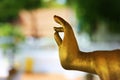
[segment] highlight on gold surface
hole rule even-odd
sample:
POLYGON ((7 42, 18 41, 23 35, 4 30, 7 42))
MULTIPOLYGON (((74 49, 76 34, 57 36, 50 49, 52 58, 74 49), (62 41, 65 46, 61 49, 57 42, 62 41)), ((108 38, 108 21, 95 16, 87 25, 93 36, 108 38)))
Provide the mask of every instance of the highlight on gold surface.
POLYGON ((77 41, 75 37, 74 33, 70 24, 62 18, 58 16, 55 15, 54 18, 55 22, 61 25, 61 27, 54 27, 55 32, 54 34, 54 38, 58 46, 59 50, 59 55, 61 64, 64 69, 73 70, 77 70, 86 72, 96 74, 100 77, 101 80, 120 80, 120 50, 103 51, 84 52, 80 51, 78 45, 77 41), (64 36, 63 41, 61 38, 59 34, 59 32, 64 32, 64 36))

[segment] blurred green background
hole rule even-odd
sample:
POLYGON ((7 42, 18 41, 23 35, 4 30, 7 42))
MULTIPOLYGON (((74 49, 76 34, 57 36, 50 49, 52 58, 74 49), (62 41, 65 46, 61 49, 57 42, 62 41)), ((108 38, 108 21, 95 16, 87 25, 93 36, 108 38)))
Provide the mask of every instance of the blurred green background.
POLYGON ((19 2, 15 0, 2 0, 0 3, 0 22, 3 23, 3 22, 12 23, 17 22, 18 19, 19 21, 19 15, 18 15, 21 10, 27 10, 31 11, 40 8, 57 8, 68 7, 72 9, 76 15, 75 17, 76 17, 78 24, 78 32, 87 32, 92 38, 92 35, 96 34, 96 33, 100 28, 101 30, 101 24, 104 24, 105 29, 110 33, 115 34, 120 34, 120 16, 119 17, 120 11, 120 6, 119 8, 120 1, 118 0, 111 1, 107 0, 106 1, 102 0, 94 0, 90 1, 82 0, 60 0, 62 1, 56 0, 23 0, 19 1, 19 2))
MULTIPOLYGON (((20 75, 21 75, 27 72, 32 73, 38 73, 42 74, 48 72, 56 74, 57 73, 61 74, 64 79, 64 80, 69 80, 71 78, 75 80, 87 80, 84 75, 81 77, 80 75, 85 73, 77 73, 71 72, 71 73, 63 70, 61 71, 59 67, 60 67, 59 59, 57 55, 58 53, 57 46, 55 42, 53 37, 54 31, 52 30, 55 25, 56 25, 53 19, 53 16, 56 15, 60 16, 67 20, 72 26, 76 35, 81 50, 85 51, 109 49, 115 49, 120 47, 120 0, 19 0, 21 1, 15 0, 1 0, 0 3, 0 53, 2 58, 1 59, 1 65, 3 64, 2 61, 7 64, 9 65, 6 69, 5 67, 6 74, 0 73, 0 75, 5 75, 1 78, 6 78, 9 80, 13 80, 13 77, 13 75, 20 73, 20 75), (50 65, 49 61, 50 61, 52 60, 54 64, 50 65), (56 65, 55 67, 51 67, 51 65, 56 65), (25 66, 21 69, 22 64, 23 65, 25 66), (68 79, 66 79, 66 75, 67 75, 68 79), (46 65, 49 67, 44 67, 46 65), (52 57, 49 55, 53 55, 52 57), (65 74, 64 76, 63 74, 64 72, 65 74), (72 77, 68 77, 70 75, 72 77), (54 62, 57 61, 59 62, 54 62)), ((17 79, 14 79, 15 80, 26 80, 24 79, 20 79, 17 75, 17 79)), ((22 77, 28 78, 26 76, 30 76, 32 75, 24 74, 26 75, 22 77)), ((51 80, 54 80, 52 76, 51 80)), ((0 70, 2 70, 2 66, 1 68, 0 70)), ((57 79, 55 78, 55 80, 59 80, 57 79)), ((52 75, 55 76, 57 75, 52 75)))

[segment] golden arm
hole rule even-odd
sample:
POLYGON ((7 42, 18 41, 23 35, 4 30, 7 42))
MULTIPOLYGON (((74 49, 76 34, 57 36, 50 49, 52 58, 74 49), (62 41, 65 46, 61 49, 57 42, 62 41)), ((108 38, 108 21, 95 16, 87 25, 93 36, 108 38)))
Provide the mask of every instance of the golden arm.
POLYGON ((80 51, 78 45, 78 44, 73 31, 72 28, 69 23, 68 24, 65 20, 58 16, 54 16, 54 20, 63 27, 54 27, 55 33, 54 32, 54 37, 56 41, 57 45, 58 43, 59 53, 61 64, 63 67, 63 68, 68 69, 77 70, 84 71, 92 73, 95 73, 92 67, 93 63, 90 61, 92 61, 89 56, 89 54, 86 55, 85 53, 80 51), (59 32, 64 32, 64 36, 63 41, 61 38, 59 34, 59 32))
POLYGON ((58 16, 54 16, 54 20, 63 27, 54 27, 55 32, 54 37, 58 45, 59 51, 59 53, 61 64, 63 67, 63 68, 67 69, 78 70, 91 73, 95 73, 95 74, 99 75, 102 80, 120 80, 120 52, 119 48, 118 50, 105 51, 101 51, 87 52, 89 53, 82 52, 79 50, 77 42, 74 34, 72 28, 69 23, 68 24, 65 20, 58 16), (63 41, 59 35, 59 32, 64 32, 64 36, 63 41))

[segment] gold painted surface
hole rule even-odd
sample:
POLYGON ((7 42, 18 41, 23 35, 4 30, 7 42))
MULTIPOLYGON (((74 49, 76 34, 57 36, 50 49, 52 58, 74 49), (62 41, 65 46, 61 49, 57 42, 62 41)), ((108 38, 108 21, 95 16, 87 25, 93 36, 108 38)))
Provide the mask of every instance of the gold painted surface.
POLYGON ((84 52, 81 52, 79 49, 74 33, 72 29, 71 25, 62 18, 58 16, 56 16, 55 14, 54 19, 57 23, 61 25, 61 27, 54 27, 55 33, 54 32, 54 37, 56 41, 57 45, 58 44, 60 60, 62 67, 69 70, 77 70, 86 72, 95 74, 100 75, 98 76, 102 79, 100 80, 120 80, 120 50, 106 51, 102 51, 86 52, 88 53, 84 52), (63 41, 61 38, 59 34, 59 32, 64 32, 64 36, 63 41))

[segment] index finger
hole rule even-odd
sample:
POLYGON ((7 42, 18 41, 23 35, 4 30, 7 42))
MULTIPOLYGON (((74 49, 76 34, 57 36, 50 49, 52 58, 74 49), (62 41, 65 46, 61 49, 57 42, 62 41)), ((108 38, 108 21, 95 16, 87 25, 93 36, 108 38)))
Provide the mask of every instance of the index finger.
POLYGON ((62 25, 62 26, 64 29, 71 28, 70 24, 62 18, 58 16, 56 16, 55 14, 54 19, 58 24, 62 25))

